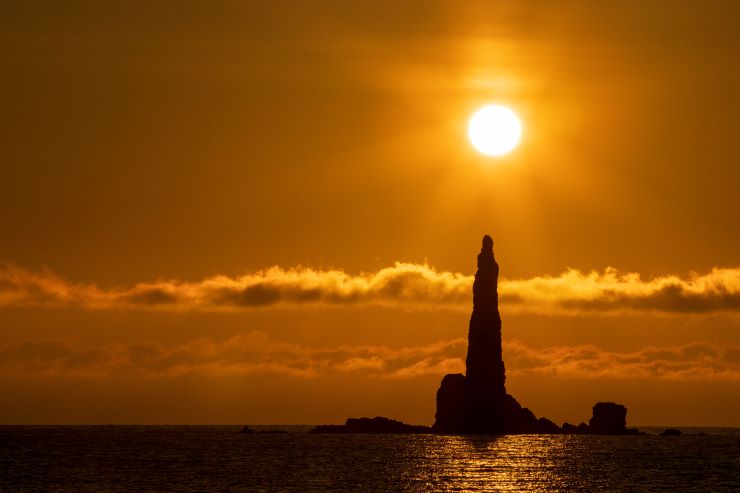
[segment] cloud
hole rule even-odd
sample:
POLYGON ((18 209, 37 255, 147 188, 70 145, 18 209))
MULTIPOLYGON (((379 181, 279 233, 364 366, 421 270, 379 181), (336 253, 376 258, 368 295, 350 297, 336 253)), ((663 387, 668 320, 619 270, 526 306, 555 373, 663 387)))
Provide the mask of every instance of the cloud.
MULTIPOLYGON (((263 309, 271 307, 380 305, 409 309, 470 309, 473 276, 437 270, 429 265, 396 262, 393 266, 370 273, 350 274, 338 269, 322 270, 300 267, 287 269, 275 267, 236 277, 218 275, 195 282, 164 280, 137 284, 131 287, 104 289, 94 285, 70 283, 49 271, 33 272, 12 266, 0 269, 0 306, 77 307, 92 309, 129 309, 222 311, 263 309)), ((594 272, 585 273, 570 269, 557 276, 541 276, 517 280, 501 279, 499 285, 501 305, 510 312, 552 314, 618 314, 626 312, 649 312, 671 314, 726 312, 740 314, 740 267, 734 268, 715 268, 705 274, 692 274, 685 278, 672 275, 643 280, 637 273, 621 273, 609 267, 602 273, 594 272)))
POLYGON ((416 347, 392 348, 385 346, 351 346, 311 347, 271 340, 263 332, 255 331, 221 341, 204 338, 169 347, 157 343, 111 344, 94 348, 81 348, 62 341, 27 342, 0 348, 0 373, 31 374, 50 376, 99 377, 113 374, 132 373, 148 377, 176 377, 193 374, 212 376, 262 374, 280 374, 303 378, 311 378, 330 373, 355 374, 360 373, 378 376, 412 376, 443 371, 447 369, 458 371, 462 369, 459 357, 467 345, 463 338, 416 347), (457 366, 449 366, 449 360, 454 360, 457 366))
POLYGON ((571 269, 556 277, 545 276, 522 280, 504 281, 502 288, 502 302, 517 305, 535 304, 535 311, 578 312, 608 312, 643 311, 669 313, 681 313, 740 312, 740 268, 715 268, 703 275, 693 274, 684 279, 674 275, 644 280, 636 273, 620 274, 616 269, 608 268, 603 273, 591 272, 587 274, 571 269))
POLYGON ((653 378, 677 380, 690 380, 719 379, 740 381, 740 346, 720 345, 704 342, 695 342, 690 344, 674 346, 649 346, 635 351, 619 352, 603 350, 593 345, 565 346, 537 349, 529 348, 517 340, 505 345, 505 357, 507 365, 515 369, 515 374, 580 378, 653 378))
MULTIPOLYGON (((113 344, 96 347, 77 347, 67 342, 53 341, 28 342, 0 348, 0 375, 97 378, 114 375, 137 376, 147 378, 177 378, 189 375, 217 377, 277 374, 295 378, 317 378, 329 375, 351 375, 372 378, 402 379, 423 376, 441 377, 445 374, 463 372, 467 340, 460 338, 419 346, 398 348, 365 345, 320 347, 308 346, 272 340, 265 333, 253 331, 221 341, 199 339, 170 347, 153 343, 113 344)), ((619 352, 609 351, 590 345, 532 348, 518 341, 503 344, 508 377, 528 376, 591 379, 597 378, 695 380, 725 380, 740 381, 740 346, 719 345, 703 342, 674 346, 650 346, 634 351, 619 352)))

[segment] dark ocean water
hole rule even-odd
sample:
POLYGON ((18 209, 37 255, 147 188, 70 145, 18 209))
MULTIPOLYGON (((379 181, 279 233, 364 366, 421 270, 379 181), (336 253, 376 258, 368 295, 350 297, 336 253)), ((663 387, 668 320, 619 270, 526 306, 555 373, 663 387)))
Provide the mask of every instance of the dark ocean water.
POLYGON ((289 430, 290 434, 238 434, 239 426, 0 426, 0 491, 302 491, 509 491, 740 491, 740 429, 683 429, 684 436, 664 437, 654 435, 621 437, 529 435, 497 437, 410 435, 313 435, 306 433, 307 427, 252 427, 289 430))

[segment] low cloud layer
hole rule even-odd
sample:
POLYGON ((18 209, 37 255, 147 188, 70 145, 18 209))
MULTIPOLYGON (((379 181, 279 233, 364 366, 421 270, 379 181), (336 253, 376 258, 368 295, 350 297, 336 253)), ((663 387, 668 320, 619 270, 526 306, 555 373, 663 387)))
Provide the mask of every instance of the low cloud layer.
MULTIPOLYGON (((69 282, 48 271, 34 272, 11 266, 0 269, 0 306, 73 307, 101 309, 199 310, 203 311, 264 309, 269 307, 378 305, 414 309, 470 309, 473 276, 437 270, 427 265, 398 263, 373 273, 352 275, 340 270, 319 270, 307 268, 287 269, 276 267, 237 277, 219 275, 196 282, 163 280, 114 289, 103 289, 96 286, 69 282)), ((627 312, 651 312, 672 314, 725 312, 740 314, 740 267, 734 268, 715 268, 705 274, 696 274, 686 277, 666 276, 645 280, 635 273, 622 273, 610 268, 601 273, 568 270, 557 276, 544 276, 515 280, 501 279, 499 286, 501 304, 509 311, 549 314, 617 314, 627 312)))
POLYGON ((358 373, 389 377, 404 377, 461 370, 460 354, 464 352, 466 344, 464 339, 455 339, 418 347, 392 348, 385 346, 350 346, 312 347, 271 340, 265 333, 255 331, 220 341, 204 338, 169 347, 156 343, 112 344, 84 349, 62 341, 33 341, 0 348, 0 373, 17 373, 28 375, 96 377, 124 373, 133 373, 149 377, 176 377, 193 374, 211 376, 262 374, 280 374, 303 378, 312 378, 331 373, 358 373))
POLYGON ((740 346, 715 344, 702 342, 673 346, 649 346, 635 351, 619 352, 603 350, 593 345, 563 346, 535 349, 528 347, 517 341, 504 344, 506 364, 514 369, 515 374, 532 374, 536 375, 579 378, 656 378, 678 380, 722 379, 740 381, 740 346))
MULTIPOLYGON (((463 372, 467 341, 461 338, 438 342, 422 346, 399 348, 366 345, 317 347, 274 341, 261 332, 254 331, 221 341, 201 339, 169 347, 154 343, 112 344, 95 347, 78 347, 70 343, 57 341, 38 341, 0 347, 0 375, 94 378, 122 375, 150 378, 175 378, 191 375, 216 377, 278 374, 296 378, 316 378, 333 374, 348 374, 373 378, 401 379, 428 375, 441 376, 447 373, 463 372)), ((518 341, 504 343, 504 356, 509 377, 529 375, 545 377, 642 379, 646 378, 680 380, 723 380, 740 381, 740 346, 719 345, 703 342, 674 346, 652 346, 629 352, 606 351, 593 345, 561 346, 540 349, 529 347, 518 341)))

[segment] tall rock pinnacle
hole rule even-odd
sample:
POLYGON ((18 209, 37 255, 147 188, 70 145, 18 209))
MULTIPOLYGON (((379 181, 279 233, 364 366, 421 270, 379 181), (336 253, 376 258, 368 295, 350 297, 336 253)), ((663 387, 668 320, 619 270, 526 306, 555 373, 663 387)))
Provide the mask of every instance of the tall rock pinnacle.
POLYGON ((499 396, 505 395, 505 372, 502 354, 501 320, 498 308, 498 298, 497 287, 499 271, 499 267, 495 260, 493 252, 493 239, 487 235, 483 239, 481 251, 477 259, 477 270, 473 287, 473 309, 469 325, 468 342, 468 350, 466 362, 466 374, 468 385, 474 386, 478 392, 499 396))
POLYGON ((315 428, 313 433, 424 433, 429 432, 447 434, 546 434, 567 433, 590 434, 637 434, 637 429, 626 429, 626 407, 612 402, 599 402, 593 408, 593 417, 588 425, 582 423, 577 426, 567 423, 561 428, 547 418, 537 418, 531 410, 522 407, 505 389, 505 369, 502 354, 502 335, 497 293, 499 268, 493 253, 493 239, 485 234, 477 261, 477 269, 473 286, 473 309, 469 325, 466 364, 466 374, 449 374, 444 376, 436 395, 436 407, 435 422, 431 429, 421 426, 413 426, 380 417, 373 418, 348 419, 345 425, 328 425, 315 428))
POLYGON ((497 291, 499 267, 494 257, 492 237, 486 235, 483 239, 481 251, 477 259, 477 270, 473 287, 473 309, 469 326, 466 365, 466 375, 458 374, 445 376, 437 393, 437 412, 433 431, 445 433, 521 433, 532 432, 554 426, 550 421, 540 423, 531 411, 520 406, 516 400, 505 391, 505 371, 502 352, 501 320, 498 307, 498 295, 497 291))

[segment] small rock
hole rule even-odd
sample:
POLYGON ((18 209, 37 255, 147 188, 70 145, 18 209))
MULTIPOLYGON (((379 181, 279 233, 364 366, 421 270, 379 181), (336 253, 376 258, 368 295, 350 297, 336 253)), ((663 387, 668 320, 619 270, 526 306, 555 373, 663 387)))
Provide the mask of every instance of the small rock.
POLYGON ((568 434, 573 434, 577 433, 577 427, 571 423, 565 422, 562 426, 561 428, 563 433, 568 434))
POLYGON ((678 436, 682 434, 683 433, 679 430, 671 428, 667 428, 659 435, 664 436, 678 436))
POLYGON ((390 419, 385 417, 376 417, 374 418, 347 418, 345 425, 320 425, 311 430, 310 433, 327 434, 416 434, 431 433, 431 429, 426 426, 405 424, 399 421, 390 419))
POLYGON ((593 407, 593 416, 589 422, 589 428, 593 434, 626 434, 626 419, 627 409, 625 406, 611 402, 597 402, 593 407))
POLYGON ((577 428, 577 433, 580 434, 590 434, 591 432, 590 427, 584 423, 580 423, 577 428))

